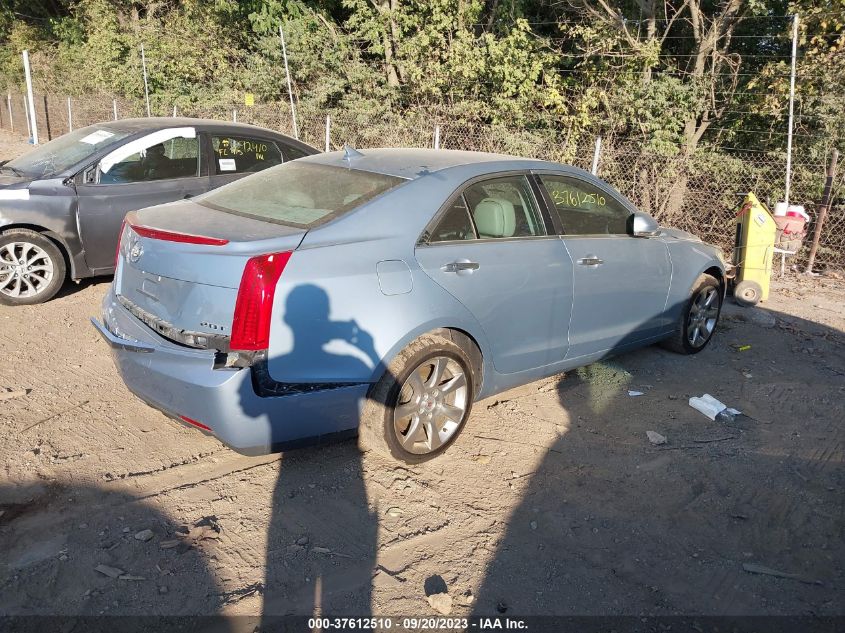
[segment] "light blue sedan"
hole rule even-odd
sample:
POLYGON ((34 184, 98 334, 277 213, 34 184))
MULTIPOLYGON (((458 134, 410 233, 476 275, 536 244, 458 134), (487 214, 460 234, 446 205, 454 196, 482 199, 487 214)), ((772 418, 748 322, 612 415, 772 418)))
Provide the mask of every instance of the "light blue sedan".
POLYGON ((349 150, 312 156, 263 171, 194 199, 128 213, 118 250, 116 278, 104 302, 103 324, 93 322, 112 349, 114 361, 129 389, 156 409, 215 436, 239 452, 257 454, 358 433, 361 446, 413 464, 446 450, 467 424, 473 401, 619 353, 660 341, 681 354, 701 352, 714 333, 725 291, 725 266, 719 250, 686 233, 661 227, 606 183, 581 170, 555 163, 482 153, 413 149, 349 150))

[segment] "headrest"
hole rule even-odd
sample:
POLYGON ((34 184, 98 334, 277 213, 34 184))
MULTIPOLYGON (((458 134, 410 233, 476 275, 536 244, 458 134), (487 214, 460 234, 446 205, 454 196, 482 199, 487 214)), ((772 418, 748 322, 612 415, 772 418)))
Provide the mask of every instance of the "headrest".
POLYGON ((475 208, 473 214, 480 237, 512 237, 515 231, 516 221, 514 207, 511 202, 503 198, 488 197, 482 200, 475 208))

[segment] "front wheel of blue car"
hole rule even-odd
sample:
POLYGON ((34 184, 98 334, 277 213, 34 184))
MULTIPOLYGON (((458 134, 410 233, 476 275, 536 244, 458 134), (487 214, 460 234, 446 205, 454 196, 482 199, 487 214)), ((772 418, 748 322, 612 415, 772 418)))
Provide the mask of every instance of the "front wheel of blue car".
POLYGON ((723 292, 719 281, 710 274, 701 274, 691 288, 674 333, 672 337, 664 341, 664 346, 673 351, 683 354, 694 354, 703 350, 709 342, 713 335, 717 326, 721 311, 723 292))
POLYGON ((430 459, 442 452, 456 440, 471 412, 475 383, 471 363, 465 351, 451 340, 438 334, 427 334, 411 342, 391 363, 380 380, 372 388, 363 412, 359 436, 359 444, 363 450, 372 450, 395 458, 407 463, 419 463, 430 459))

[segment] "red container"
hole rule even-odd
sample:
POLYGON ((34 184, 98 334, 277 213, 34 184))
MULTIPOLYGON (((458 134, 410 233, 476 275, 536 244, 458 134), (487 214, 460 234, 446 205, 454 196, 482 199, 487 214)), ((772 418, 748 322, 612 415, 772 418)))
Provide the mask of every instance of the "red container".
POLYGON ((782 231, 786 235, 804 235, 805 229, 806 221, 802 215, 792 212, 788 212, 786 216, 778 216, 774 217, 778 229, 782 231))
POLYGON ((789 213, 785 216, 773 216, 777 226, 776 241, 775 246, 790 252, 796 252, 801 249, 803 240, 805 236, 806 219, 798 213, 789 213))

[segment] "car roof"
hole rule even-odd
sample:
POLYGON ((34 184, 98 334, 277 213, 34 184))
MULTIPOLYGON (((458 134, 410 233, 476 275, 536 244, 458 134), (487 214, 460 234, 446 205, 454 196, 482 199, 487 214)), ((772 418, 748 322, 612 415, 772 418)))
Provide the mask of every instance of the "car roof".
POLYGON ((477 168, 462 171, 477 171, 481 173, 512 170, 537 169, 571 169, 559 164, 541 160, 516 157, 507 155, 481 152, 419 148, 372 148, 359 150, 349 150, 349 159, 346 151, 329 152, 300 159, 304 161, 356 169, 414 180, 434 173, 461 167, 477 168))
POLYGON ((122 119, 97 123, 96 127, 133 133, 150 130, 167 129, 177 127, 199 127, 207 131, 231 131, 236 130, 245 133, 259 133, 285 139, 291 143, 317 151, 315 148, 294 138, 273 130, 243 123, 196 118, 182 117, 149 117, 145 118, 138 118, 122 119))

